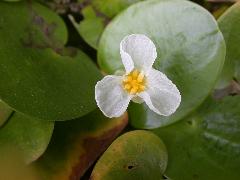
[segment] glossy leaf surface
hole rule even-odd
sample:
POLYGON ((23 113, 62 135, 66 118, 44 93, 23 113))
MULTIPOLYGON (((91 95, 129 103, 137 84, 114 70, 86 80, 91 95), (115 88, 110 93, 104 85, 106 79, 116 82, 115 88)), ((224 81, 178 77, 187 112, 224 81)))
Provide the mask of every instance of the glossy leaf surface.
POLYGON ((240 175, 239 169, 240 159, 240 96, 236 96, 232 97, 227 97, 219 101, 214 100, 210 98, 202 105, 198 111, 191 116, 177 123, 170 126, 153 130, 161 138, 162 138, 168 149, 169 159, 166 174, 170 179, 187 180, 197 179, 200 180, 209 180, 213 179, 224 180, 228 179, 235 180, 239 179, 240 175))
POLYGON ((25 1, 12 4, 13 3, 0 2, 0 10, 1 14, 0 21, 0 74, 3 75, 0 79, 0 98, 11 107, 16 110, 40 119, 49 120, 67 120, 82 116, 96 108, 94 97, 94 87, 96 82, 101 76, 99 72, 95 66, 87 56, 79 50, 69 49, 64 48, 64 44, 67 40, 67 35, 66 28, 62 20, 55 14, 46 8, 34 2, 30 3, 25 1))

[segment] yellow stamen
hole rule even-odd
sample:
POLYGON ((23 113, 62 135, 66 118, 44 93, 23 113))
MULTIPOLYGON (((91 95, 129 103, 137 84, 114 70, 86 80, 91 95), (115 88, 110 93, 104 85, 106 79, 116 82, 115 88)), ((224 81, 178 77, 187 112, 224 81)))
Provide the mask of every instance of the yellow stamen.
POLYGON ((144 75, 142 71, 138 76, 137 79, 138 82, 142 82, 144 78, 144 75))
POLYGON ((134 70, 132 73, 132 77, 135 79, 138 77, 139 73, 139 71, 138 70, 134 70))
POLYGON ((138 89, 139 88, 135 87, 131 89, 130 94, 132 94, 132 95, 137 93, 138 89))
POLYGON ((132 86, 136 86, 138 82, 136 81, 138 80, 133 79, 135 80, 133 80, 130 82, 129 82, 132 86))
POLYGON ((145 86, 141 85, 140 84, 139 89, 140 91, 144 91, 145 90, 145 86))
POLYGON ((131 86, 129 84, 125 84, 127 85, 124 85, 124 89, 127 90, 131 89, 131 86))
POLYGON ((134 95, 143 91, 146 89, 146 80, 143 72, 141 72, 136 69, 132 71, 132 72, 125 76, 125 77, 122 82, 124 90, 126 90, 129 94, 134 95))

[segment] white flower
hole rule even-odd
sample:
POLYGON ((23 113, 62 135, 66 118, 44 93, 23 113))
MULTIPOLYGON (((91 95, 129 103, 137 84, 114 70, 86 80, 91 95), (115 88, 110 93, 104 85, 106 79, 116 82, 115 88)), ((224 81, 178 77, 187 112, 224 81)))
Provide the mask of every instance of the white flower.
POLYGON ((110 117, 118 117, 122 115, 126 110, 131 99, 134 102, 140 103, 144 102, 148 105, 150 109, 160 115, 168 116, 175 112, 180 104, 181 100, 181 96, 179 91, 175 85, 169 80, 165 74, 152 68, 152 66, 157 56, 156 48, 153 42, 149 38, 144 35, 138 34, 134 34, 127 36, 121 41, 120 46, 120 52, 123 64, 126 72, 123 76, 110 75, 106 76, 100 81, 96 84, 95 89, 95 98, 98 106, 105 116, 110 117))

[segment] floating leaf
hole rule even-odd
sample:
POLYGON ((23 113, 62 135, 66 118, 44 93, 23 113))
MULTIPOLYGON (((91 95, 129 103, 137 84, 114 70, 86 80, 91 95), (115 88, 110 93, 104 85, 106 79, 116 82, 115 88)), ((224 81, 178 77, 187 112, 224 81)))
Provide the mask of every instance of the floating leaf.
POLYGON ((122 180, 145 179, 154 179, 158 180, 162 179, 162 176, 166 169, 167 165, 167 152, 165 146, 161 140, 157 136, 150 132, 141 130, 129 132, 121 136, 113 142, 103 155, 101 157, 95 166, 90 179, 93 180, 122 180))
POLYGON ((70 19, 75 27, 78 31, 79 33, 89 45, 96 49, 97 49, 100 37, 105 27, 110 21, 110 20, 120 12, 132 4, 143 0, 93 0, 90 2, 86 4, 88 4, 82 11, 83 17, 84 15, 84 20, 80 22, 80 24, 77 23, 71 15, 70 19))
POLYGON ((220 81, 218 86, 221 87, 228 85, 233 78, 235 78, 240 81, 240 48, 239 44, 240 40, 240 2, 238 2, 226 11, 218 20, 219 27, 222 32, 226 42, 227 51, 226 55, 226 59, 220 81))
POLYGON ((215 84, 218 75, 223 66, 225 54, 225 46, 223 37, 213 17, 205 10, 201 7, 191 2, 175 0, 162 1, 154 0, 144 2, 135 4, 117 16, 108 26, 105 30, 100 41, 98 53, 98 61, 101 68, 106 72, 111 74, 118 70, 123 68, 119 52, 119 44, 124 36, 134 33, 144 34, 151 38, 157 47, 158 57, 154 65, 155 68, 163 72, 176 84, 180 91, 182 96, 182 101, 180 107, 175 114, 169 117, 159 116, 151 111, 145 104, 133 104, 130 112, 131 122, 133 126, 140 128, 155 128, 161 126, 167 125, 179 120, 191 112, 203 102, 215 84))
POLYGON ((20 2, 15 4, 0 2, 0 10, 1 14, 0 21, 0 74, 2 75, 0 79, 0 98, 10 106, 16 110, 40 119, 51 120, 67 120, 82 116, 96 108, 94 97, 94 87, 97 81, 101 76, 99 72, 95 66, 85 54, 80 51, 72 49, 66 49, 63 45, 67 39, 67 33, 66 28, 62 20, 52 12, 46 8, 34 2, 29 3, 25 2, 20 2))
POLYGON ((195 114, 173 125, 155 130, 153 131, 162 138, 168 148, 169 160, 168 167, 165 174, 171 178, 169 179, 179 179, 190 180, 195 179, 202 180, 219 179, 217 180, 235 179, 239 179, 240 175, 239 167, 240 161, 240 96, 233 97, 227 97, 220 101, 217 101, 210 98, 205 102, 195 114))
POLYGON ((5 103, 0 100, 0 127, 3 125, 5 121, 7 121, 12 112, 12 109, 8 107, 5 103))
POLYGON ((62 122, 56 122, 55 128, 51 142, 47 150, 43 156, 34 164, 41 177, 40 179, 53 180, 68 180, 79 179, 94 162, 105 150, 109 145, 123 129, 126 126, 128 118, 127 119, 127 114, 121 117, 113 119, 109 119, 102 115, 100 111, 95 111, 85 116, 75 120, 62 122))
POLYGON ((0 130, 0 152, 4 151, 6 147, 8 147, 23 154, 25 162, 28 163, 35 160, 40 156, 43 154, 47 147, 51 138, 54 126, 54 122, 50 122, 40 121, 37 119, 25 116, 24 114, 14 112, 10 119, 8 121, 0 130))

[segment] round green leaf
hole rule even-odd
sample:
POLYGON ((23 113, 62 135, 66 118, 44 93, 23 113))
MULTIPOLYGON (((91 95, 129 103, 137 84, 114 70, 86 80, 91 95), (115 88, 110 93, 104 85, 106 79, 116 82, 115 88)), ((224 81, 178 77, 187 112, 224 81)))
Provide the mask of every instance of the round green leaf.
POLYGON ((168 148, 169 160, 168 167, 165 174, 171 179, 188 180, 198 179, 199 180, 211 180, 215 179, 220 180, 224 180, 228 179, 235 180, 239 179, 240 175, 239 167, 240 163, 240 96, 233 97, 228 97, 220 101, 216 101, 210 98, 204 103, 196 113, 184 120, 170 126, 154 130, 154 132, 162 138, 168 148))
POLYGON ((85 19, 78 24, 70 15, 70 19, 75 27, 79 33, 88 44, 92 47, 96 49, 97 49, 100 37, 105 27, 111 20, 111 19, 124 9, 131 5, 135 3, 144 0, 93 0, 83 9, 82 13, 85 19))
POLYGON ((182 101, 180 106, 175 114, 169 117, 158 116, 151 111, 143 104, 139 105, 135 104, 130 112, 131 122, 133 126, 140 128, 154 128, 167 125, 179 120, 199 106, 207 96, 214 85, 218 75, 223 66, 225 55, 225 45, 223 37, 213 17, 203 8, 189 1, 175 0, 163 1, 152 0, 135 4, 119 15, 113 20, 105 30, 100 41, 98 55, 98 61, 101 68, 106 72, 111 74, 120 69, 124 69, 120 59, 119 48, 120 41, 127 35, 135 33, 140 34, 144 34, 153 40, 157 48, 158 57, 155 62, 154 68, 163 72, 176 84, 180 91, 182 96, 182 101))
POLYGON ((13 112, 11 108, 6 105, 5 103, 0 100, 0 127, 6 122, 12 113, 13 112))
POLYGON ((15 112, 8 121, 0 130, 0 152, 5 150, 7 148, 5 147, 13 148, 14 151, 18 151, 22 153, 24 157, 22 158, 24 159, 26 163, 30 163, 38 158, 43 154, 47 147, 50 141, 54 127, 54 122, 40 121, 37 119, 26 116, 20 113, 15 112))
POLYGON ((80 51, 64 48, 64 44, 67 39, 67 35, 66 28, 62 20, 52 12, 46 8, 36 3, 21 2, 14 4, 0 2, 0 10, 1 14, 0 21, 0 72, 1 76, 0 81, 0 98, 11 107, 16 110, 40 119, 55 120, 67 120, 82 116, 96 108, 94 97, 94 86, 101 76, 96 67, 86 55, 80 51))
POLYGON ((218 86, 221 87, 228 85, 233 78, 235 78, 240 81, 240 48, 239 44, 240 40, 240 2, 238 2, 230 8, 218 19, 218 23, 221 31, 222 31, 224 38, 226 42, 227 51, 226 55, 226 59, 220 81, 218 86))
POLYGON ((137 130, 139 131, 135 131, 129 132, 121 136, 110 145, 110 146, 102 156, 95 166, 90 179, 97 180, 125 180, 142 179, 146 179, 159 180, 163 178, 162 176, 167 166, 167 152, 165 146, 161 140, 156 136, 154 134, 147 131, 137 130))

